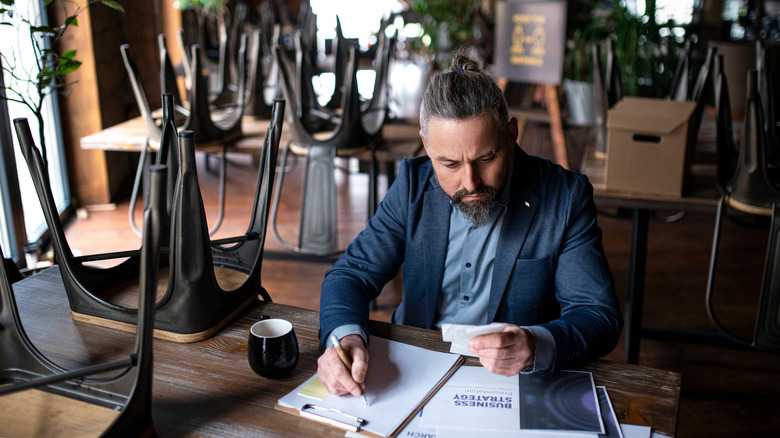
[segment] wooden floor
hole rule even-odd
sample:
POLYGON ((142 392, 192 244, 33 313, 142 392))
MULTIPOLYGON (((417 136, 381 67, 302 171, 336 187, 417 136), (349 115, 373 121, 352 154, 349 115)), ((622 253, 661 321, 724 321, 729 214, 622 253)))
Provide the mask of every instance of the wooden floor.
MULTIPOLYGON (((640 361, 642 365, 682 372, 683 382, 677 437, 780 436, 780 355, 732 348, 643 340, 640 361)), ((714 215, 687 213, 682 219, 669 223, 654 220, 650 227, 644 319, 647 325, 715 332, 705 312, 704 299, 714 215)), ((725 224, 715 305, 723 322, 741 333, 751 332, 757 302, 767 234, 765 229, 744 227, 730 221, 725 224)), ((285 251, 271 232, 269 227, 263 270, 263 284, 276 302, 318 309, 321 279, 333 261, 297 256, 285 251)), ((128 223, 128 204, 126 200, 113 211, 91 211, 87 218, 74 219, 66 229, 71 247, 85 254, 135 248, 140 245, 140 239, 133 234, 128 223)), ((255 183, 256 172, 248 155, 232 155, 230 161, 227 188, 228 192, 225 222, 214 237, 227 237, 242 234, 248 223, 255 183)), ((339 172, 339 229, 342 248, 363 228, 367 217, 366 175, 339 172)), ((625 302, 631 222, 615 212, 604 211, 598 219, 604 233, 604 246, 615 278, 620 301, 625 302)), ((297 209, 301 179, 301 165, 288 167, 278 221, 278 230, 284 238, 294 241, 297 231, 297 209)), ((544 125, 531 125, 521 145, 527 152, 550 157, 549 135, 544 125)), ((371 317, 385 321, 401 298, 401 279, 396 279, 385 288, 371 317)), ((216 175, 205 170, 200 156, 200 181, 209 222, 216 218, 216 175)), ((589 133, 582 130, 567 130, 571 165, 577 166, 582 145, 589 141, 589 133)), ((624 349, 622 341, 608 359, 624 361, 624 349)), ((706 122, 702 135, 711 139, 713 127, 706 122)), ((140 221, 139 207, 135 217, 140 221)))

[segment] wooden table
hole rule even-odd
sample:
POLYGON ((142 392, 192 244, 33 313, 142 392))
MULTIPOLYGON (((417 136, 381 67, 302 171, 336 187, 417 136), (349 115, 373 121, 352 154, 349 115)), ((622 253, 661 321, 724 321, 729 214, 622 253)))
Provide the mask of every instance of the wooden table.
POLYGON ((626 361, 631 364, 638 364, 641 337, 665 339, 717 342, 713 337, 707 334, 647 327, 643 327, 642 320, 649 221, 652 213, 659 210, 703 212, 715 212, 720 194, 715 181, 715 167, 695 166, 692 170, 690 186, 684 196, 676 197, 612 191, 606 189, 605 178, 606 159, 596 155, 593 149, 587 149, 580 170, 587 175, 594 188, 594 201, 599 208, 616 208, 632 210, 632 229, 627 297, 625 317, 626 361))
MULTIPOLYGON (((375 146, 377 163, 384 163, 389 187, 395 177, 395 164, 405 158, 409 158, 423 154, 423 146, 419 133, 420 129, 418 121, 408 120, 394 120, 383 125, 382 136, 375 146)), ((147 142, 147 129, 143 118, 139 116, 81 138, 80 143, 82 149, 96 149, 108 151, 140 152, 146 147, 155 150, 147 142)), ((258 160, 270 120, 245 115, 242 120, 242 136, 226 145, 226 152, 250 153, 258 160)), ((367 169, 373 181, 369 204, 369 216, 373 215, 378 201, 377 181, 379 168, 367 169)), ((215 144, 206 146, 197 146, 195 151, 214 154, 223 152, 223 144, 215 144)), ((371 152, 367 149, 353 157, 367 164, 372 161, 371 152)), ((283 148, 290 139, 290 130, 284 125, 279 142, 283 148)), ((207 167, 210 161, 206 161, 207 167)))
MULTIPOLYGON (((143 118, 139 116, 81 138, 80 143, 82 149, 97 149, 109 151, 140 152, 148 146, 147 137, 147 129, 143 118)), ((265 135, 270 123, 270 119, 260 119, 250 116, 243 116, 242 121, 242 136, 236 140, 228 143, 228 152, 241 152, 258 154, 262 148, 265 135)), ((200 148, 196 150, 201 151, 218 153, 222 151, 221 144, 206 150, 200 148)), ((281 141, 285 141, 284 130, 281 141)))
MULTIPOLYGON (((342 431, 275 410, 274 405, 277 400, 315 373, 318 355, 318 317, 316 311, 267 302, 256 302, 213 338, 192 344, 180 344, 154 339, 153 422, 159 436, 245 437, 270 436, 310 437, 344 437, 342 431), (300 361, 290 377, 270 381, 253 373, 247 362, 246 351, 249 326, 263 314, 290 320, 294 325, 300 347, 300 361)), ((71 367, 102 362, 126 356, 132 350, 134 334, 78 322, 71 319, 59 271, 56 266, 15 284, 14 288, 24 328, 34 344, 46 355, 62 366, 71 367)), ((596 385, 606 385, 620 422, 649 425, 656 431, 672 436, 676 431, 681 376, 677 373, 633 365, 627 365, 598 360, 582 368, 593 373, 596 385)), ((372 334, 441 351, 449 350, 439 332, 371 321, 372 334)), ((31 411, 18 421, 39 421, 31 411)))
MULTIPOLYGON (((147 130, 143 118, 139 116, 81 138, 80 143, 82 149, 98 149, 108 151, 141 152, 147 145, 147 130)), ((399 121, 394 123, 388 123, 383 128, 383 138, 379 145, 377 152, 377 159, 381 162, 395 161, 422 153, 422 144, 419 135, 419 123, 399 121)), ((262 149, 263 142, 270 120, 245 115, 242 119, 242 135, 239 139, 228 144, 228 152, 240 152, 257 153, 262 149)), ((281 141, 282 145, 289 139, 289 130, 283 127, 281 141)), ((217 144, 212 152, 221 152, 222 146, 217 144)))

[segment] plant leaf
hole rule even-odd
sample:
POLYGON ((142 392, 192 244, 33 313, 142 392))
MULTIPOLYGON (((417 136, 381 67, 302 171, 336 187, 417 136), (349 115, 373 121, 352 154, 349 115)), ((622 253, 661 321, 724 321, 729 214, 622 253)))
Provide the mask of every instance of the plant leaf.
POLYGON ((52 77, 47 75, 40 75, 38 76, 39 82, 39 88, 42 89, 50 86, 52 82, 52 77))
POLYGON ((13 6, 15 2, 13 1, 15 0, 0 0, 0 4, 1 3, 8 6, 13 6))
POLYGON ((122 6, 122 5, 115 1, 111 0, 100 0, 100 3, 106 6, 116 10, 120 12, 125 12, 123 7, 122 6))
POLYGON ((66 52, 61 55, 61 58, 71 60, 73 60, 76 54, 76 50, 72 50, 66 52))
POLYGON ((58 75, 62 75, 70 73, 78 69, 82 63, 79 61, 68 59, 60 59, 58 71, 54 73, 58 75))
POLYGON ((34 26, 30 28, 32 33, 42 33, 54 35, 57 32, 50 26, 34 26))
POLYGON ((78 18, 77 14, 69 17, 65 20, 64 27, 71 26, 78 27, 78 18))

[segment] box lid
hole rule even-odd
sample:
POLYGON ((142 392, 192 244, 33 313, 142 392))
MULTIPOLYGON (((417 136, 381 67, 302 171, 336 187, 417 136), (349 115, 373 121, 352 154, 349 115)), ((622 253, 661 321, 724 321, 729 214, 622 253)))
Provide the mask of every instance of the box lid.
POLYGON ((696 107, 696 102, 682 102, 664 99, 633 97, 624 97, 608 111, 607 124, 607 129, 626 130, 640 132, 664 134, 670 134, 682 125, 688 122, 696 107))

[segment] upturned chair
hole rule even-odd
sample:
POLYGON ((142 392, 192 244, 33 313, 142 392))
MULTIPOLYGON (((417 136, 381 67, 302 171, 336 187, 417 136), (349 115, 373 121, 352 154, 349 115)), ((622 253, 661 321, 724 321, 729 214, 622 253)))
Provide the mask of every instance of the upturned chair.
POLYGON ((704 61, 698 71, 691 93, 689 100, 696 102, 696 106, 689 127, 697 137, 700 130, 705 105, 711 100, 712 93, 714 88, 713 83, 713 73, 715 60, 717 56, 717 48, 713 46, 707 49, 704 61))
MULTIPOLYGON (((262 286, 260 274, 276 163, 284 113, 284 102, 279 101, 274 104, 274 115, 264 140, 250 225, 244 235, 210 242, 196 172, 193 133, 185 130, 179 134, 180 168, 172 203, 168 245, 163 248, 163 265, 167 267, 168 278, 167 285, 160 288, 163 293, 156 304, 155 323, 155 336, 177 342, 193 342, 208 338, 218 331, 258 296, 270 302, 270 296, 262 286)), ((74 257, 65 237, 39 153, 33 142, 26 120, 16 120, 17 134, 51 233, 55 253, 74 319, 124 330, 132 330, 137 318, 137 310, 123 304, 122 299, 138 277, 139 257, 137 250, 83 257, 74 257), (113 268, 99 268, 88 266, 86 262, 124 257, 128 259, 113 268)))
MULTIPOLYGON (((253 116, 259 118, 268 118, 271 114, 272 105, 268 103, 267 93, 276 97, 278 84, 278 70, 269 48, 264 40, 268 36, 263 36, 259 28, 253 31, 249 44, 248 57, 247 97, 244 107, 244 115, 253 116)), ((279 31, 277 26, 275 33, 279 31)))
POLYGON ((274 42, 279 40, 281 29, 280 25, 274 23, 274 17, 269 2, 262 2, 259 7, 259 26, 252 33, 248 51, 248 65, 247 96, 245 105, 244 114, 260 118, 269 118, 271 111, 270 102, 279 96, 278 66, 276 64, 272 49, 274 42))
POLYGON ((161 124, 153 118, 152 112, 137 69, 129 53, 130 47, 128 44, 121 44, 120 50, 124 64, 132 90, 142 118, 146 126, 149 146, 155 147, 159 144, 161 133, 161 124))
POLYGON ((163 114, 160 138, 156 154, 149 154, 149 147, 144 147, 141 151, 129 203, 128 214, 128 219, 132 229, 137 236, 142 237, 142 231, 136 226, 134 214, 140 187, 144 186, 144 200, 149 199, 149 169, 152 164, 152 155, 156 156, 155 163, 168 165, 167 187, 168 199, 166 205, 168 214, 170 215, 171 199, 178 172, 178 147, 176 134, 174 100, 174 95, 166 92, 163 96, 163 114))
POLYGON ((716 181, 720 189, 724 191, 726 186, 735 173, 739 156, 739 150, 736 145, 734 137, 732 115, 728 83, 724 68, 724 54, 717 53, 713 67, 713 94, 716 116, 716 150, 717 170, 716 181))
POLYGON ((158 36, 158 48, 160 56, 160 77, 161 91, 163 94, 170 93, 172 94, 176 111, 184 117, 188 115, 189 111, 184 106, 179 88, 175 71, 168 52, 165 34, 161 33, 158 36))
POLYGON ((219 228, 224 218, 225 189, 227 168, 227 146, 242 136, 242 119, 244 112, 246 92, 246 82, 245 65, 247 38, 245 34, 242 38, 239 54, 239 83, 235 96, 234 104, 226 109, 220 116, 214 116, 208 98, 208 90, 207 79, 203 76, 200 61, 200 45, 192 46, 191 67, 193 74, 193 83, 189 96, 189 114, 181 129, 193 132, 193 140, 198 150, 206 153, 206 162, 208 170, 208 158, 213 152, 220 151, 219 210, 217 218, 209 232, 212 236, 219 228))
MULTIPOLYGON (((292 138, 283 152, 281 162, 286 164, 289 152, 306 157, 298 241, 297 245, 288 244, 279 234, 276 225, 276 213, 284 178, 281 173, 275 192, 271 223, 272 229, 279 242, 288 250, 309 255, 324 256, 338 254, 338 218, 336 192, 333 172, 335 168, 334 161, 337 156, 345 157, 354 156, 369 151, 371 155, 369 173, 369 193, 376 191, 376 165, 375 146, 381 135, 381 128, 386 112, 386 106, 382 107, 380 101, 387 98, 377 95, 377 108, 363 113, 358 92, 356 76, 357 63, 355 49, 351 49, 347 68, 345 90, 339 116, 334 129, 317 133, 306 126, 306 111, 300 107, 302 100, 300 89, 305 87, 306 79, 295 77, 289 71, 289 62, 285 59, 281 48, 277 47, 275 52, 280 72, 282 87, 288 103, 287 117, 292 138)), ((376 79, 386 78, 386 73, 379 73, 376 79)))
POLYGON ((683 53, 677 63, 671 84, 671 87, 667 95, 667 98, 678 101, 686 101, 688 98, 690 81, 691 61, 691 40, 687 39, 684 44, 683 53))
POLYGON ((606 64, 604 72, 605 83, 608 99, 608 104, 610 108, 616 104, 623 96, 622 89, 622 79, 621 68, 616 51, 614 38, 608 38, 606 41, 606 64))
MULTIPOLYGON (((30 403, 38 397, 16 398, 14 393, 24 390, 36 389, 46 405, 51 407, 52 417, 36 418, 35 431, 50 429, 63 433, 68 433, 60 423, 46 424, 57 421, 58 409, 68 404, 71 399, 89 403, 98 413, 82 406, 78 410, 92 422, 102 419, 113 418, 105 428, 92 424, 94 429, 103 429, 102 437, 128 437, 155 436, 151 412, 152 393, 153 331, 156 292, 158 279, 160 245, 164 224, 166 167, 157 165, 151 170, 152 194, 148 207, 144 213, 144 237, 140 252, 140 272, 135 273, 139 277, 140 291, 138 298, 138 319, 134 350, 126 359, 74 369, 65 369, 56 364, 35 346, 25 332, 4 265, 0 265, 0 328, 0 344, 4 348, 0 359, 0 407, 11 408, 9 404, 30 403), (106 414, 112 408, 114 413, 106 414)), ((3 426, 4 432, 11 435, 32 431, 12 422, 3 426)))
POLYGON ((777 205, 780 201, 780 192, 777 179, 770 176, 767 158, 768 148, 761 98, 758 88, 757 71, 752 69, 748 74, 747 87, 747 98, 742 141, 737 164, 734 174, 723 188, 724 192, 717 205, 716 217, 706 290, 706 309, 711 321, 723 336, 735 344, 754 348, 780 352, 780 210, 777 205), (722 224, 727 208, 746 215, 771 217, 768 248, 765 258, 761 295, 753 337, 749 338, 735 334, 721 323, 713 303, 715 277, 718 263, 719 247, 722 224))
MULTIPOLYGON (((191 70, 193 74, 193 82, 191 91, 189 95, 189 115, 183 126, 182 130, 189 130, 194 132, 194 141, 198 147, 220 145, 224 145, 239 138, 242 134, 241 123, 245 103, 246 81, 246 75, 241 73, 235 103, 220 116, 214 116, 208 99, 208 90, 207 79, 202 73, 201 57, 200 53, 201 49, 199 45, 193 45, 191 55, 191 70)), ((243 35, 239 59, 239 71, 245 72, 246 47, 247 37, 243 35)))
POLYGON ((762 96, 762 110, 764 118, 764 130, 766 134, 766 140, 768 149, 767 154, 767 160, 774 167, 780 166, 780 143, 777 133, 777 121, 775 105, 775 87, 773 82, 775 71, 772 66, 773 62, 773 58, 778 58, 780 51, 780 46, 775 45, 771 46, 762 41, 756 41, 756 64, 759 95, 762 96))
POLYGON ((602 66, 600 44, 594 44, 591 49, 593 72, 594 94, 594 114, 595 112, 594 122, 596 134, 595 141, 597 151, 606 152, 607 146, 607 113, 610 107, 608 92, 608 86, 609 78, 605 76, 602 66))
POLYGON ((332 52, 334 59, 334 64, 333 69, 335 77, 334 86, 334 90, 329 100, 324 107, 334 110, 338 109, 341 105, 345 82, 346 65, 349 55, 349 42, 344 36, 339 16, 336 14, 336 25, 335 30, 336 36, 333 40, 332 52))

